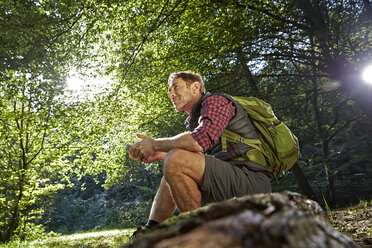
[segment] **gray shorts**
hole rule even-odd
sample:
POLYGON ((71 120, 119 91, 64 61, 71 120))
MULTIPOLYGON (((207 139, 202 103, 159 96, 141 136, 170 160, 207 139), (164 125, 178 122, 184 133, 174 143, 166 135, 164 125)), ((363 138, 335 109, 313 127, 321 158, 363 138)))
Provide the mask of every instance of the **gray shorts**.
POLYGON ((269 177, 262 172, 257 172, 249 170, 245 167, 240 167, 221 160, 212 156, 205 155, 205 171, 203 183, 200 188, 202 195, 202 201, 205 203, 221 201, 235 197, 239 197, 248 194, 263 193, 267 193, 271 192, 271 185, 269 177))

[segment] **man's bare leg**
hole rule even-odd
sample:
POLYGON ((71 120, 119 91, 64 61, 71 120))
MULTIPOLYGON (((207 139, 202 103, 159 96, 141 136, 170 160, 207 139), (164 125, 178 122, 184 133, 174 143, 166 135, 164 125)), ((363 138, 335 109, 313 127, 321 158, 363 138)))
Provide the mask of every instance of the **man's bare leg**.
POLYGON ((201 207, 201 194, 199 187, 203 181, 205 166, 205 159, 203 154, 176 149, 169 152, 164 162, 164 176, 161 181, 159 188, 153 202, 149 217, 149 220, 153 220, 160 223, 164 221, 172 215, 177 207, 182 212, 189 211, 201 207))
POLYGON ((162 179, 156 195, 155 196, 151 209, 149 217, 149 220, 153 220, 158 222, 160 223, 162 222, 171 216, 174 212, 176 208, 176 206, 170 192, 169 186, 166 181, 164 177, 162 179))
POLYGON ((201 206, 201 193, 199 189, 203 182, 205 167, 205 158, 203 154, 178 149, 174 149, 169 152, 164 162, 164 176, 169 186, 172 197, 178 209, 182 212, 193 210, 201 206))

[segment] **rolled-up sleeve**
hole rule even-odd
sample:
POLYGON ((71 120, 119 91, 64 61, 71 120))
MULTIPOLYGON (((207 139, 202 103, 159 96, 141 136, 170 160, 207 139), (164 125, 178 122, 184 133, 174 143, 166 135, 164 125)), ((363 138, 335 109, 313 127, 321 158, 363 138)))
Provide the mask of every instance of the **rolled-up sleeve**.
POLYGON ((207 151, 216 143, 232 117, 235 115, 235 107, 233 103, 226 98, 220 95, 212 95, 203 101, 202 103, 198 127, 193 130, 192 135, 198 143, 203 149, 203 151, 207 151))

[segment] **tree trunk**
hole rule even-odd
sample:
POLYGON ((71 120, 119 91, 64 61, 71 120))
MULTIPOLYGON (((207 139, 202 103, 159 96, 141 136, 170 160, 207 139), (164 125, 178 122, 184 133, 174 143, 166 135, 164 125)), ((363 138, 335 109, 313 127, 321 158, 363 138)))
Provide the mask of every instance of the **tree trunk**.
POLYGON ((301 190, 302 194, 303 194, 313 200, 318 202, 319 204, 319 199, 317 199, 315 194, 313 190, 305 176, 301 168, 298 164, 299 163, 295 163, 292 168, 293 173, 298 184, 301 190))
POLYGON ((4 230, 4 236, 2 235, 4 238, 5 239, 0 241, 3 242, 5 242, 10 241, 14 234, 14 231, 18 228, 19 224, 19 220, 20 214, 19 208, 23 195, 23 178, 21 178, 20 184, 19 182, 20 188, 19 193, 14 207, 12 211, 11 212, 11 219, 8 227, 7 230, 4 230))
POLYGON ((328 142, 324 141, 323 144, 323 151, 324 163, 323 161, 325 171, 327 187, 328 191, 329 201, 330 205, 333 206, 335 205, 335 200, 336 196, 334 184, 334 172, 331 165, 331 158, 332 156, 329 150, 329 146, 328 142))
POLYGON ((245 55, 242 49, 242 47, 240 47, 236 50, 238 63, 242 69, 243 75, 246 79, 248 84, 248 92, 245 94, 261 98, 262 98, 262 94, 261 94, 256 81, 253 76, 247 64, 248 60, 247 60, 245 55))
POLYGON ((190 213, 183 214, 165 224, 161 224, 153 231, 138 237, 125 247, 145 248, 149 247, 160 248, 179 248, 210 247, 217 248, 264 247, 277 248, 281 247, 292 248, 306 248, 310 247, 327 248, 336 248, 344 247, 351 248, 359 246, 352 239, 338 232, 332 228, 327 215, 316 202, 296 193, 286 192, 280 193, 249 195, 241 198, 236 198, 223 202, 212 204, 206 207, 190 213))

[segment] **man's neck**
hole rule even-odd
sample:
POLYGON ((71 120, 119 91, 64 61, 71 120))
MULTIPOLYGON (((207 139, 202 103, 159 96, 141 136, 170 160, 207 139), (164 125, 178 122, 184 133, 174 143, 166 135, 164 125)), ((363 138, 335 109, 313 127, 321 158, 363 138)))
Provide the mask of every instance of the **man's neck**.
POLYGON ((202 98, 204 94, 198 94, 193 100, 191 106, 192 107, 184 111, 189 115, 190 115, 194 107, 202 98))

